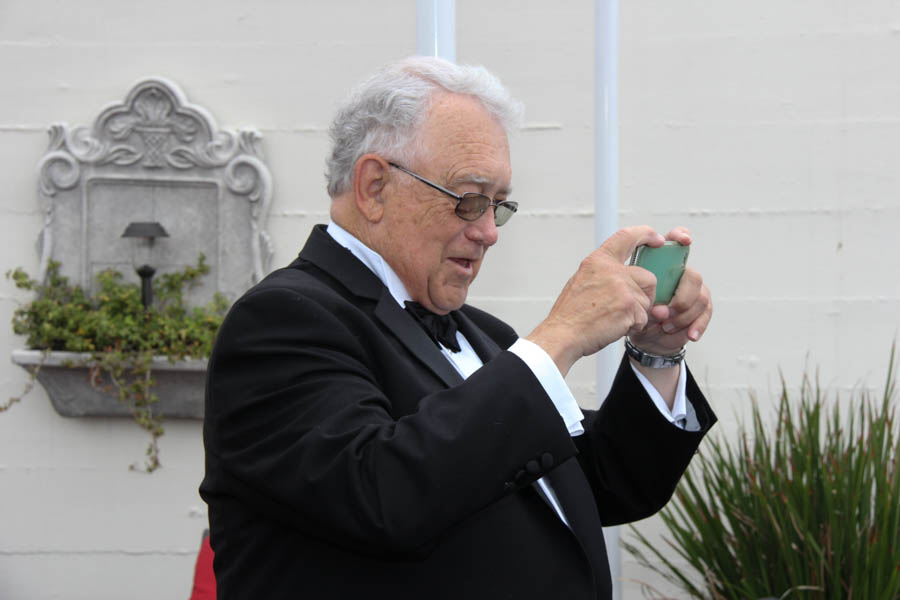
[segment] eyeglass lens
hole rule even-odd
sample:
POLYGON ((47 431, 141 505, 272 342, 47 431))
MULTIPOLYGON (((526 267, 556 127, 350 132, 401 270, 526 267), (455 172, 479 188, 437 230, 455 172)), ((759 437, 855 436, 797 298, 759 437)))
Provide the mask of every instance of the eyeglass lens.
MULTIPOLYGON (((468 193, 463 195, 456 208, 456 213, 461 219, 472 221, 477 220, 492 205, 492 200, 487 196, 475 193, 468 193)), ((501 203, 494 205, 494 217, 495 225, 500 226, 506 223, 509 219, 516 211, 517 207, 517 203, 510 201, 506 201, 501 203)))

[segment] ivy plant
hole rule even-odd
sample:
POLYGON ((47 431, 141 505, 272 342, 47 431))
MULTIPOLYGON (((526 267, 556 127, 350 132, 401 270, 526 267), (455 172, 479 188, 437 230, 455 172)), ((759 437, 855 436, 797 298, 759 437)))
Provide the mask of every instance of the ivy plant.
MULTIPOLYGON (((210 271, 202 253, 196 265, 190 265, 177 272, 162 274, 153 279, 154 301, 150 307, 143 307, 139 286, 125 282, 120 272, 110 269, 97 274, 97 291, 91 296, 60 273, 60 262, 49 262, 45 282, 38 282, 20 268, 6 273, 19 289, 32 291, 36 296, 15 311, 12 322, 14 332, 26 337, 28 347, 46 351, 66 351, 84 353, 77 366, 87 366, 92 385, 111 393, 128 409, 136 423, 151 436, 144 469, 150 473, 160 466, 158 440, 164 433, 163 416, 154 408, 158 400, 151 366, 153 355, 164 355, 172 362, 183 359, 208 357, 227 308, 226 298, 218 292, 207 306, 191 307, 187 303, 183 293, 210 271)), ((0 410, 5 410, 20 398, 11 398, 0 410)), ((31 388, 39 367, 33 373, 26 392, 31 388)))

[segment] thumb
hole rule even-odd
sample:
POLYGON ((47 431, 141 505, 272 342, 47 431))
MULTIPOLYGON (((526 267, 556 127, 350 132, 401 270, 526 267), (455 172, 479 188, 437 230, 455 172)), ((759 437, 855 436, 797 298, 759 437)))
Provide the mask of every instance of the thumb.
POLYGON ((653 247, 657 247, 663 245, 665 239, 658 233, 649 226, 636 226, 638 227, 625 228, 617 231, 599 247, 605 251, 616 259, 618 262, 623 263, 628 260, 636 247, 640 245, 648 245, 653 247))

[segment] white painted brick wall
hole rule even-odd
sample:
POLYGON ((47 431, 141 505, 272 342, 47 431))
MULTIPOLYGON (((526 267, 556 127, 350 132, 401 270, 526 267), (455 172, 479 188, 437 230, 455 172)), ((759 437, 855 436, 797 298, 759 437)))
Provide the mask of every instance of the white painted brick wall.
MULTIPOLYGON (((797 385, 804 366, 819 367, 821 383, 843 391, 864 382, 873 387, 883 386, 889 350, 900 323, 900 254, 895 243, 900 211, 900 12, 897 2, 765 2, 627 2, 622 6, 621 107, 621 203, 623 224, 646 222, 661 227, 683 222, 697 237, 690 261, 703 272, 717 302, 714 323, 705 341, 690 350, 689 359, 723 421, 719 434, 733 427, 734 415, 748 409, 748 390, 754 389, 763 401, 779 389, 778 370, 782 369, 788 382, 797 385)), ((626 561, 624 577, 659 583, 626 561)), ((637 584, 628 583, 625 598, 641 598, 637 584)), ((641 528, 658 531, 659 519, 649 519, 641 528)))
MULTIPOLYGON (((821 368, 823 382, 842 388, 881 381, 890 342, 900 326, 900 253, 894 249, 894 231, 900 221, 900 7, 889 0, 814 2, 659 2, 636 0, 621 5, 621 222, 666 228, 683 223, 696 233, 691 262, 704 273, 716 300, 716 316, 706 340, 690 349, 689 359, 728 429, 736 411, 745 410, 750 387, 764 395, 777 384, 778 367, 794 382, 806 361, 821 368)), ((327 126, 335 104, 353 83, 382 63, 415 51, 414 2, 315 1, 250 3, 234 0, 138 3, 107 0, 1 0, 0 10, 0 223, 0 271, 17 266, 36 271, 35 239, 40 229, 34 168, 46 148, 46 127, 56 121, 89 125, 104 104, 120 99, 142 76, 163 75, 179 83, 191 101, 209 109, 222 127, 258 127, 276 186, 269 227, 275 246, 274 266, 290 261, 312 225, 328 217, 322 175, 327 126)), ((52 410, 41 388, 0 418, 0 599, 187 598, 205 509, 195 490, 202 475, 202 446, 197 422, 170 422, 161 443, 164 468, 150 477, 127 471, 127 464, 141 459, 146 439, 126 420, 63 419, 52 410)), ((504 316, 523 334, 545 315, 569 274, 593 247, 593 1, 457 0, 458 60, 487 64, 527 104, 526 126, 512 141, 515 194, 523 210, 507 228, 472 291, 471 301, 504 316)), ((6 325, 22 295, 3 279, 0 283, 0 355, 22 345, 6 325)), ((568 377, 580 402, 593 406, 594 366, 585 360, 568 377)), ((27 378, 19 368, 0 360, 0 398, 19 393, 27 378)), ((625 578, 659 583, 626 559, 625 578)), ((642 597, 636 583, 626 583, 625 599, 642 597)), ((658 532, 656 518, 641 526, 658 532)))

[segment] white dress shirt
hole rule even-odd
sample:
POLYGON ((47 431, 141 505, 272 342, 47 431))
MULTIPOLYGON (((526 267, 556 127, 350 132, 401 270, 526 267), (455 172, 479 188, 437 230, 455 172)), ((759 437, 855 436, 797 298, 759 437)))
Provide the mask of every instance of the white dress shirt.
MULTIPOLYGON (((584 416, 557 367, 547 353, 540 346, 520 337, 509 349, 521 359, 532 371, 555 406, 570 434, 574 437, 585 433, 582 424, 584 416)), ((341 245, 346 248, 378 277, 401 307, 405 309, 405 302, 412 300, 402 281, 382 257, 331 220, 327 227, 327 233, 341 245)), ((676 426, 683 428, 686 415, 686 370, 681 368, 673 410, 669 409, 659 392, 632 364, 632 369, 662 415, 676 426)), ((460 352, 454 352, 441 344, 440 349, 464 379, 468 377, 484 364, 461 332, 457 331, 457 340, 460 346, 460 352)), ((568 522, 552 488, 543 477, 534 482, 544 498, 568 526, 568 522)))

